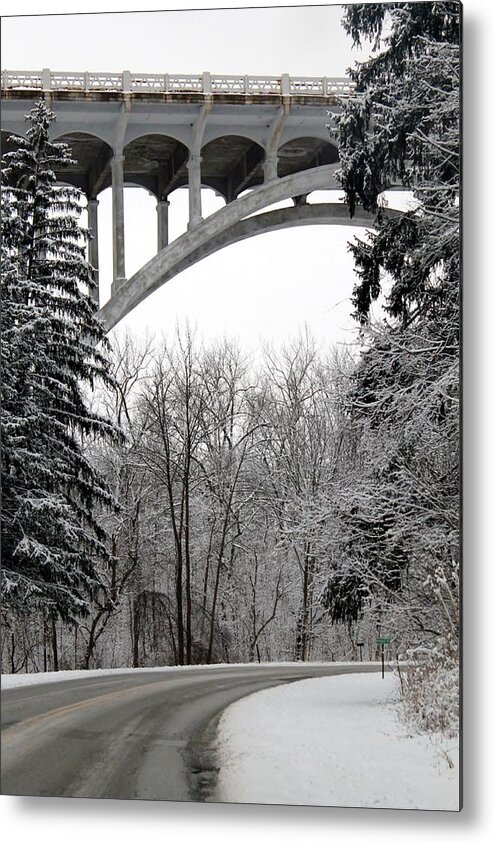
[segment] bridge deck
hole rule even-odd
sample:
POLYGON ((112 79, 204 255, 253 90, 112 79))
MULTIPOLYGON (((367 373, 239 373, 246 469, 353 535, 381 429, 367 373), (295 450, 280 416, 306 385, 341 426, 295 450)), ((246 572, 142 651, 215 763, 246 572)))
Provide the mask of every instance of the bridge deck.
POLYGON ((66 94, 117 96, 124 93, 140 96, 201 96, 254 98, 265 97, 326 98, 333 101, 337 97, 350 95, 355 87, 346 77, 292 77, 287 74, 277 76, 219 75, 207 72, 193 75, 134 73, 127 71, 120 73, 54 72, 48 69, 37 71, 2 71, 1 86, 7 97, 14 91, 23 97, 23 92, 49 92, 55 96, 66 94))

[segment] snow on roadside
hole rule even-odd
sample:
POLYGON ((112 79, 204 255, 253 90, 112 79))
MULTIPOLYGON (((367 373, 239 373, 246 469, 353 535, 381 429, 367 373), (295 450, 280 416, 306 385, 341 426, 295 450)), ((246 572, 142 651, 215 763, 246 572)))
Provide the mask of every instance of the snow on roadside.
MULTIPOLYGON (((109 675, 135 673, 137 670, 130 668, 115 669, 70 670, 62 671, 54 671, 31 673, 1 674, 1 685, 2 689, 7 689, 30 685, 51 683, 84 678, 98 677, 109 675)), ((167 668, 144 668, 139 670, 148 671, 163 670, 167 668)))
POLYGON ((362 673, 303 680, 258 692, 231 705, 220 718, 217 750, 220 769, 215 800, 227 802, 396 808, 457 811, 459 806, 458 748, 453 741, 433 741, 426 735, 411 735, 399 719, 399 691, 397 679, 393 675, 367 674, 362 673), (456 765, 451 769, 448 763, 448 756, 456 765))
MULTIPOLYGON (((1 674, 1 686, 3 690, 22 686, 64 681, 85 678, 98 678, 104 676, 114 676, 118 674, 129 674, 170 671, 209 670, 243 668, 251 668, 255 669, 264 668, 268 670, 273 667, 295 667, 299 669, 305 666, 308 671, 313 667, 321 666, 328 667, 328 662, 312 662, 308 663, 292 662, 273 662, 251 663, 230 663, 178 666, 168 666, 141 668, 111 668, 101 669, 53 671, 34 673, 1 674)), ((342 666, 352 666, 356 662, 337 662, 342 666)), ((370 662, 364 664, 376 664, 370 662)))

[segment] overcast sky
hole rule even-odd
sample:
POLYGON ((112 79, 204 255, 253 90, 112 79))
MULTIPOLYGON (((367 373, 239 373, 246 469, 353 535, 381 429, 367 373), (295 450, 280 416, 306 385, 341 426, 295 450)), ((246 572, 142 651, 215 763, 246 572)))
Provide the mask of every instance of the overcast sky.
MULTIPOLYGON (((342 6, 304 6, 288 8, 261 8, 11 17, 2 19, 2 67, 15 70, 32 70, 48 67, 53 70, 120 71, 124 69, 146 72, 199 73, 205 70, 218 73, 315 75, 344 76, 347 67, 364 56, 353 49, 341 26, 342 6)), ((240 338, 247 346, 254 347, 260 339, 282 342, 306 324, 323 344, 352 342, 357 328, 350 317, 350 297, 354 281, 353 264, 347 249, 348 239, 361 230, 322 226, 297 228, 265 234, 234 245, 211 256, 167 283, 119 324, 139 334, 147 328, 154 332, 172 332, 175 324, 188 318, 206 338, 226 333, 240 338)), ((127 277, 133 273, 156 252, 155 200, 144 191, 130 188, 125 191, 127 277)), ((111 272, 111 199, 109 189, 100 195, 100 260, 103 302, 108 297, 111 272)), ((172 238, 185 230, 187 218, 187 191, 180 190, 171 195, 170 232, 172 238)), ((224 203, 210 191, 203 191, 203 215, 218 209, 224 203)))

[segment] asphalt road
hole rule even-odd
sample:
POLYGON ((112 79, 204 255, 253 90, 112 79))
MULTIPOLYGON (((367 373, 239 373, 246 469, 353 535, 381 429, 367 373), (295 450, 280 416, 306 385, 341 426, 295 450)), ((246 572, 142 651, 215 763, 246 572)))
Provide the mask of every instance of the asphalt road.
POLYGON ((304 678, 379 669, 379 665, 308 666, 257 666, 140 672, 93 677, 2 690, 2 728, 1 793, 12 795, 89 797, 189 801, 206 801, 214 789, 216 774, 214 743, 216 724, 225 707, 239 698, 261 689, 304 678))

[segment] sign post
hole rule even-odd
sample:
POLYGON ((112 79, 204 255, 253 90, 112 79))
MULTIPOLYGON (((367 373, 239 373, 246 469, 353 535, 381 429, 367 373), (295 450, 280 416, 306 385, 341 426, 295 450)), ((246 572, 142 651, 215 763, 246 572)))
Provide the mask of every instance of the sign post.
POLYGON ((381 647, 381 655, 382 677, 384 680, 384 649, 385 645, 389 645, 390 643, 390 639, 389 637, 383 638, 385 637, 379 637, 381 638, 377 638, 377 644, 382 646, 381 647))
POLYGON ((359 652, 360 662, 362 662, 362 650, 365 642, 357 642, 357 647, 359 648, 359 652))

